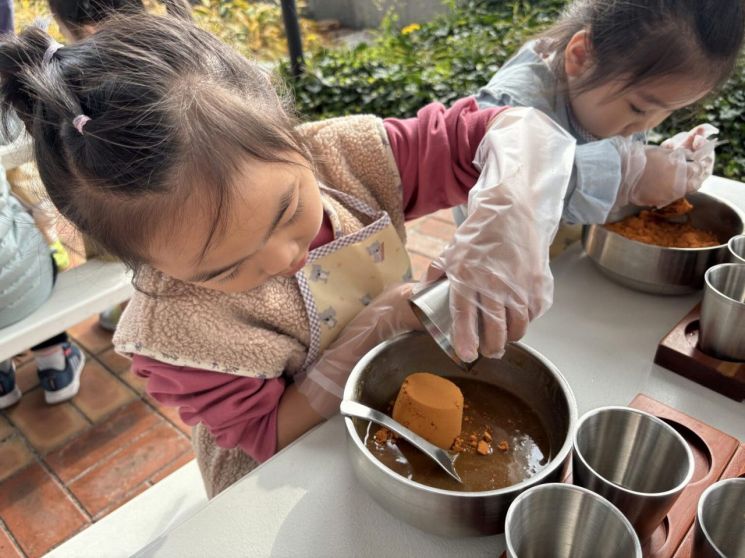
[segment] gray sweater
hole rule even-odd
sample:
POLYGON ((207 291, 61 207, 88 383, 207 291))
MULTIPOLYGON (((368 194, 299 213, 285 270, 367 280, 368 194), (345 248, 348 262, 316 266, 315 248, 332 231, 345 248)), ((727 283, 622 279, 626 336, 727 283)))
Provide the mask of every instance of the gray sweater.
POLYGON ((0 167, 0 329, 21 320, 38 308, 51 295, 53 283, 53 262, 50 251, 42 234, 36 226, 31 216, 16 198, 11 195, 4 168, 0 167))

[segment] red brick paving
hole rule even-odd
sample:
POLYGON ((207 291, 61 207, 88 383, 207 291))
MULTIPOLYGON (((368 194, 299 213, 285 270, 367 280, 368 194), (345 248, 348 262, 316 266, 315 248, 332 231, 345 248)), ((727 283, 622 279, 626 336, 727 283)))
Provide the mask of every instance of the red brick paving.
POLYGON ((23 551, 30 556, 40 556, 67 539, 89 524, 89 520, 80 510, 70 498, 63 487, 40 465, 36 463, 26 468, 3 482, 0 492, 0 517, 23 551))
POLYGON ((109 513, 192 459, 193 453, 188 437, 190 430, 173 412, 164 410, 143 395, 144 381, 130 377, 129 362, 113 353, 110 334, 98 328, 96 318, 92 317, 69 331, 86 350, 88 360, 81 379, 81 390, 73 400, 54 406, 46 405, 36 374, 35 365, 26 352, 17 362, 17 379, 25 395, 17 405, 0 413, 0 557, 41 556, 85 527, 109 513))
POLYGON ((0 415, 0 442, 9 436, 14 433, 14 429, 12 425, 4 418, 0 415))
POLYGON ((8 437, 0 442, 0 481, 4 480, 31 463, 34 458, 31 452, 19 435, 14 435, 8 437))
MULTIPOLYGON (((18 384, 25 396, 14 408, 0 412, 0 557, 41 556, 88 525, 104 516, 191 460, 193 453, 188 439, 190 428, 182 423, 175 409, 163 408, 144 394, 144 381, 131 372, 128 360, 113 353, 110 333, 100 329, 95 315, 68 331, 87 352, 88 362, 81 380, 81 392, 72 401, 53 406, 44 403, 33 360, 27 351, 16 359, 18 384)), ((409 245, 415 277, 420 277, 453 232, 449 210, 409 223, 409 245)))
POLYGON ((93 359, 88 359, 83 372, 85 381, 81 383, 80 391, 74 400, 75 406, 92 422, 98 422, 104 417, 110 414, 135 398, 136 394, 114 375, 93 359))
POLYGON ((91 316, 90 318, 68 330, 69 335, 73 337, 76 341, 90 353, 97 354, 111 348, 111 333, 98 326, 98 316, 91 316))
POLYGON ((17 547, 6 530, 0 525, 0 556, 4 558, 23 558, 23 555, 17 547))
POLYGON ((122 373, 130 369, 130 360, 116 353, 113 348, 111 348, 101 353, 97 358, 106 368, 118 374, 122 373))
POLYGON ((43 453, 55 449, 74 436, 80 434, 89 427, 89 423, 81 413, 69 402, 53 405, 47 405, 44 400, 44 394, 42 388, 37 388, 25 394, 20 402, 7 411, 6 415, 10 420, 20 431, 34 448, 43 453))
POLYGON ((162 468, 178 458, 191 447, 187 438, 169 424, 162 423, 151 429, 120 451, 109 456, 89 471, 67 486, 91 516, 95 516, 108 507, 124 501, 126 496, 162 468))
POLYGON ((76 479, 88 470, 131 443, 144 433, 157 425, 166 422, 159 415, 151 410, 148 406, 139 400, 129 404, 110 417, 107 421, 97 425, 61 448, 47 455, 44 460, 52 470, 63 482, 68 483, 76 479))

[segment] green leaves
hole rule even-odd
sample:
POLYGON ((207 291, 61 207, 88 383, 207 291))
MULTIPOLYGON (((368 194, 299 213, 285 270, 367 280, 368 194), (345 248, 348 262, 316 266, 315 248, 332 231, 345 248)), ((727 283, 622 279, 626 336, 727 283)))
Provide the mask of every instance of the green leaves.
MULTIPOLYGON (((527 41, 556 20, 565 4, 564 0, 468 0, 451 6, 450 12, 432 21, 399 29, 393 16, 386 19, 372 42, 349 49, 318 48, 308 53, 306 73, 293 83, 287 62, 281 65, 282 74, 294 88, 298 111, 306 117, 316 119, 351 114, 371 113, 384 117, 411 117, 426 104, 435 100, 448 104, 461 97, 474 94, 487 83, 498 67, 527 41)), ((716 97, 691 110, 681 111, 656 130, 658 137, 664 138, 704 122, 709 122, 720 128, 720 138, 730 141, 719 148, 716 173, 736 179, 745 180, 745 68, 741 68, 716 97)))

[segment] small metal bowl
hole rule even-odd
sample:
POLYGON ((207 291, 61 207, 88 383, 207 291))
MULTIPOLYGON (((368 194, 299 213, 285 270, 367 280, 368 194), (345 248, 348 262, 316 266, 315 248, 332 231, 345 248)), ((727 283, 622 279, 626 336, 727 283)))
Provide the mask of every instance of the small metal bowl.
POLYGON ((655 294, 678 295, 690 293, 703 288, 704 274, 709 267, 729 260, 727 243, 731 237, 741 234, 745 231, 745 219, 739 211, 721 199, 700 192, 686 196, 694 207, 689 216, 693 225, 713 232, 720 240, 720 246, 700 248, 667 248, 631 240, 600 225, 590 225, 583 228, 583 247, 590 258, 606 276, 617 282, 633 289, 655 294))
POLYGON ((457 367, 427 333, 407 333, 380 344, 361 359, 352 371, 345 388, 344 397, 383 410, 395 397, 404 379, 413 372, 429 371, 446 377, 474 379, 498 386, 518 397, 536 412, 549 435, 551 457, 545 468, 537 474, 515 485, 497 490, 478 492, 460 492, 434 488, 405 478, 381 463, 365 446, 364 437, 368 422, 345 417, 348 450, 353 468, 360 482, 374 499, 386 510, 403 521, 421 529, 442 536, 469 536, 502 534, 508 508, 514 499, 528 488, 544 483, 561 481, 570 456, 573 432, 577 418, 576 402, 567 382, 551 362, 534 350, 521 343, 509 344, 502 360, 480 359, 469 372, 457 367))

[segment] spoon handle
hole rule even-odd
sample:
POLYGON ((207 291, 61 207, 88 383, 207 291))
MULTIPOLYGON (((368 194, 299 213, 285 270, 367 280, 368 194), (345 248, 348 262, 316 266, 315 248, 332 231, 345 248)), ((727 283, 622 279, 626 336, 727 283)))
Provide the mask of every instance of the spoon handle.
POLYGON ((355 401, 343 400, 340 406, 341 415, 367 420, 378 424, 394 432, 400 436, 436 461, 445 471, 459 482, 463 483, 456 471, 451 457, 443 450, 383 413, 355 401))

